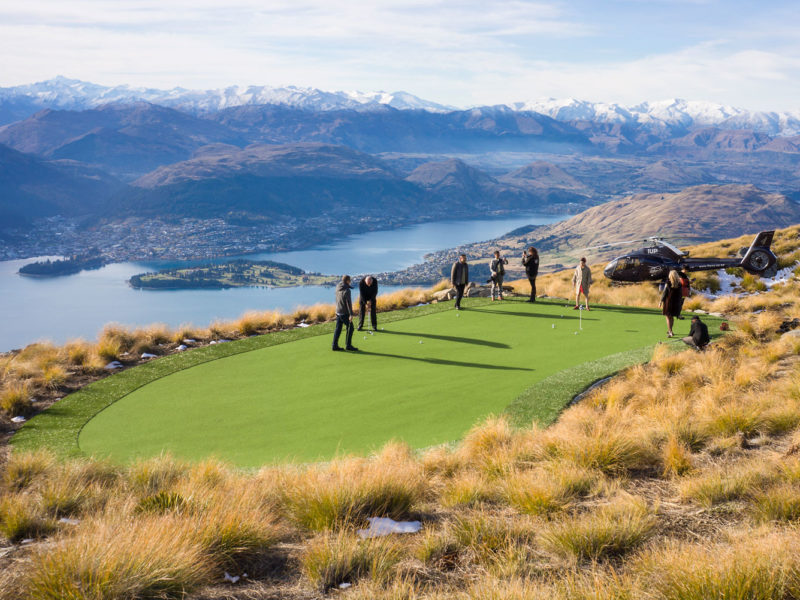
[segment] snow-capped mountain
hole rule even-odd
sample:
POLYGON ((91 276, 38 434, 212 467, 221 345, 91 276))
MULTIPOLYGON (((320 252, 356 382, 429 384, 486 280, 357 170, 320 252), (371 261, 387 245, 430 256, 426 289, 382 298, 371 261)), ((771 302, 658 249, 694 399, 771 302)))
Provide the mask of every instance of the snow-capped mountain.
MULTIPOLYGON (((178 109, 198 115, 212 113, 228 108, 250 105, 280 105, 314 112, 349 109, 363 111, 380 110, 386 106, 401 110, 420 110, 443 113, 461 109, 426 100, 405 92, 326 91, 308 87, 234 86, 221 89, 206 90, 137 88, 125 85, 110 87, 59 76, 43 82, 0 89, 0 125, 23 118, 42 108, 81 110, 88 109, 111 103, 129 103, 142 101, 178 109)), ((683 133, 696 128, 748 129, 774 136, 800 136, 800 110, 785 112, 760 112, 709 102, 674 99, 625 106, 614 103, 594 102, 570 98, 562 99, 546 98, 489 107, 477 107, 476 110, 499 110, 540 113, 561 122, 582 121, 643 126, 656 132, 683 133)))
POLYGON ((226 108, 247 105, 272 104, 317 111, 344 109, 376 109, 385 105, 401 110, 418 109, 434 112, 448 112, 454 108, 424 100, 405 92, 331 92, 305 87, 236 86, 211 90, 191 90, 183 88, 174 88, 170 90, 131 87, 126 85, 109 87, 59 76, 53 79, 32 84, 5 88, 0 88, 0 101, 25 101, 42 108, 79 110, 93 108, 107 103, 144 101, 197 113, 215 112, 226 108))
POLYGON ((659 129, 665 127, 678 127, 686 129, 712 126, 727 129, 748 129, 772 135, 791 136, 800 134, 800 110, 788 112, 771 112, 751 111, 717 103, 676 99, 642 103, 634 106, 622 106, 614 103, 590 102, 570 98, 564 99, 548 98, 525 102, 520 102, 509 105, 513 110, 538 112, 560 121, 588 121, 605 123, 638 124, 659 129))

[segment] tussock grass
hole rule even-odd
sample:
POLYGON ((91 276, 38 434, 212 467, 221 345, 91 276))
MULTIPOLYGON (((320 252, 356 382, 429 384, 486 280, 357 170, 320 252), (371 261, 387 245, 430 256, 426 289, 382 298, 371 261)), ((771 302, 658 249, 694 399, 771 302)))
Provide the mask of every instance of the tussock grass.
POLYGON ((553 461, 527 471, 515 472, 505 479, 503 489, 505 498, 509 505, 524 513, 532 515, 548 516, 566 508, 574 501, 587 496, 593 492, 602 480, 602 475, 598 472, 588 468, 561 461, 553 461))
POLYGON ((186 506, 186 501, 183 496, 175 492, 167 492, 163 490, 155 494, 147 496, 141 499, 136 506, 135 512, 158 514, 165 514, 171 512, 181 512, 186 506))
POLYGON ((449 571, 454 569, 458 566, 464 547, 449 530, 434 531, 426 530, 413 551, 413 555, 427 566, 444 571, 449 571))
POLYGON ((681 477, 693 469, 693 462, 689 446, 681 442, 678 437, 673 435, 669 439, 663 448, 662 452, 663 474, 666 476, 672 475, 681 477))
POLYGON ((216 564, 220 564, 229 568, 244 567, 252 563, 262 554, 271 548, 282 535, 274 517, 260 505, 256 491, 252 487, 241 490, 239 494, 232 488, 218 490, 212 497, 196 498, 194 504, 203 503, 202 507, 193 511, 191 522, 195 529, 195 534, 206 555, 210 556, 216 564))
POLYGON ((55 523, 50 519, 45 518, 41 514, 34 497, 23 494, 11 495, 0 498, 0 533, 9 541, 13 543, 19 542, 25 539, 31 539, 50 534, 55 528, 55 523))
POLYGON ((794 522, 800 519, 800 490, 794 485, 784 483, 768 489, 755 495, 753 499, 754 509, 757 519, 763 521, 790 521, 794 522))
POLYGON ((91 485, 86 483, 83 479, 80 472, 74 469, 61 469, 43 482, 40 488, 40 493, 43 510, 53 518, 69 517, 81 514, 93 502, 97 501, 100 495, 93 490, 91 485))
POLYGON ((31 597, 50 600, 61 600, 68 598, 99 600, 111 600, 145 598, 180 598, 212 579, 213 565, 203 554, 201 547, 193 538, 192 532, 173 519, 165 517, 133 521, 98 521, 82 527, 78 533, 61 539, 56 545, 42 548, 33 555, 27 587, 31 597))
POLYGON ((642 545, 652 536, 656 525, 656 519, 643 501, 626 500, 606 506, 595 512, 566 519, 550 525, 542 534, 543 543, 553 552, 578 560, 598 560, 628 554, 642 545))
POLYGON ((345 528, 337 532, 325 533, 310 541, 300 559, 302 569, 307 579, 320 591, 325 592, 344 583, 354 583, 363 578, 368 577, 378 582, 386 581, 403 556, 403 548, 392 540, 377 538, 362 541, 345 528))
POLYGON ((489 479, 485 474, 480 472, 468 471, 460 474, 446 483, 440 495, 442 504, 447 507, 468 507, 486 503, 496 502, 501 498, 501 493, 496 482, 489 479))
POLYGON ((420 468, 412 462, 396 465, 382 464, 364 459, 339 459, 324 467, 312 467, 286 482, 285 505, 290 516, 300 525, 311 530, 322 530, 339 528, 351 523, 360 523, 369 517, 387 517, 401 519, 409 515, 412 508, 421 498, 423 493, 423 482, 420 468))
POLYGON ((26 381, 21 382, 16 382, 7 386, 0 394, 0 409, 7 415, 11 417, 22 416, 28 416, 32 411, 33 407, 30 398, 30 384, 26 381))
POLYGON ((4 486, 11 490, 21 490, 26 488, 38 478, 49 472, 55 463, 55 457, 48 451, 40 451, 24 453, 16 453, 11 456, 5 466, 3 473, 3 482, 4 486))
POLYGON ((692 500, 704 506, 711 506, 730 501, 744 499, 761 491, 777 478, 775 467, 770 463, 755 462, 748 464, 743 464, 730 468, 714 468, 687 478, 680 483, 679 490, 682 500, 692 500))
POLYGON ((167 455, 139 461, 129 466, 126 475, 127 480, 134 492, 144 495, 152 495, 164 491, 168 491, 189 472, 189 465, 178 461, 167 455))
POLYGON ((640 587, 653 596, 670 600, 706 600, 712 598, 751 600, 775 600, 800 597, 800 585, 797 538, 793 535, 776 533, 764 535, 749 531, 747 536, 732 543, 707 545, 670 543, 664 548, 655 549, 647 553, 638 563, 637 570, 641 577, 640 587))

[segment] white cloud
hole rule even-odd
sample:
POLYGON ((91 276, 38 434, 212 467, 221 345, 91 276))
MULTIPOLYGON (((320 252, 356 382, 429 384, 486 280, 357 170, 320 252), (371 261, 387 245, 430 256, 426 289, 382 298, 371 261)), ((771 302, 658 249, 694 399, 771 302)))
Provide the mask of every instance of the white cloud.
POLYGON ((212 0, 28 0, 0 8, 0 86, 27 83, 61 74, 105 84, 128 84, 170 88, 176 86, 203 88, 236 84, 303 85, 326 89, 405 90, 442 103, 461 105, 508 102, 544 96, 571 97, 628 103, 675 96, 716 101, 752 108, 777 109, 797 108, 800 89, 800 50, 793 24, 760 20, 758 27, 727 32, 726 38, 704 43, 677 40, 658 55, 580 19, 580 10, 562 0, 495 2, 462 1, 384 0, 356 3, 351 0, 234 0, 224 3, 212 0), (615 61, 599 59, 615 48, 615 61), (552 58, 567 54, 572 60, 552 58))

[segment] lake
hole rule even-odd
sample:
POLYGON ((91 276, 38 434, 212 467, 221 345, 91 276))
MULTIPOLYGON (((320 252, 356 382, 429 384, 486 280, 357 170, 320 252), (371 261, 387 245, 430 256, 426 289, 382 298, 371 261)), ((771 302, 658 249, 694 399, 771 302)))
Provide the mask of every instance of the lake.
MULTIPOLYGON (((279 309, 288 311, 298 306, 333 301, 333 291, 331 287, 309 286, 286 288, 236 288, 220 290, 135 290, 126 284, 133 274, 186 264, 173 261, 114 263, 100 269, 54 278, 30 278, 17 275, 17 270, 34 259, 0 261, 0 352, 22 347, 35 341, 49 340, 59 344, 74 338, 94 339, 104 324, 113 322, 133 326, 161 323, 174 327, 186 323, 204 326, 216 320, 233 320, 249 310, 279 309)), ((540 215, 527 213, 512 217, 476 220, 432 222, 386 231, 377 231, 346 237, 339 241, 306 250, 278 253, 258 253, 246 257, 253 260, 276 260, 307 270, 330 274, 349 273, 353 275, 398 270, 420 262, 426 253, 477 241, 492 239, 527 224, 545 224, 563 220, 567 215, 540 215)), ((397 288, 381 285, 380 292, 387 292, 397 288)))

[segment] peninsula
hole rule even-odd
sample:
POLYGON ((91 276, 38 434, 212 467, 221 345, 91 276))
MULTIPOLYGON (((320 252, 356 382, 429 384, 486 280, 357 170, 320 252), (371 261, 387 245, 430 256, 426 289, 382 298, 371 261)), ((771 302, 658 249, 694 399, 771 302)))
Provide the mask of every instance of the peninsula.
POLYGON ((282 287, 305 285, 333 285, 336 281, 336 277, 314 273, 309 273, 299 268, 287 264, 270 261, 251 261, 239 259, 222 263, 175 269, 170 269, 149 273, 137 274, 130 278, 129 283, 132 287, 139 289, 191 289, 212 288, 216 289, 251 286, 282 287))

